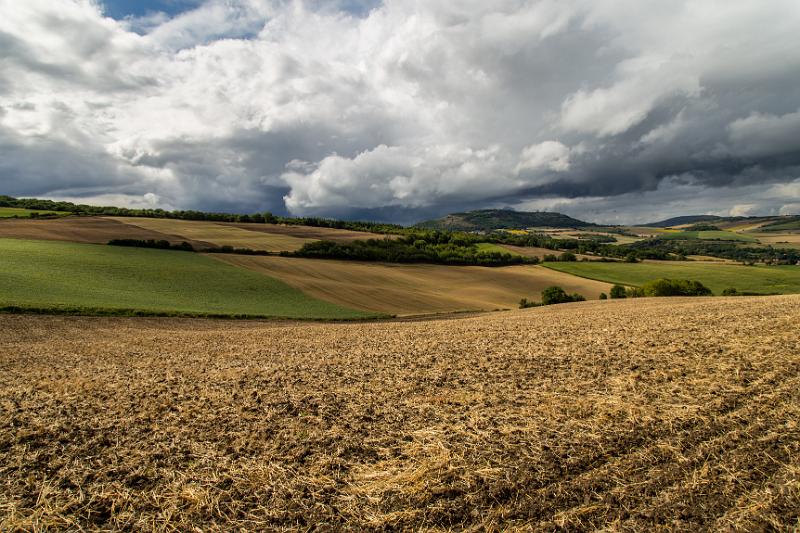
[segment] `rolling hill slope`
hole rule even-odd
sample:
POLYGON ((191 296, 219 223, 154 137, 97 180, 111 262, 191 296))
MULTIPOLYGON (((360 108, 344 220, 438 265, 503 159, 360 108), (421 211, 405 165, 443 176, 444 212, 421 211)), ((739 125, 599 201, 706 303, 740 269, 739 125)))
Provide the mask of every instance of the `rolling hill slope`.
POLYGON ((197 253, 46 241, 31 241, 0 238, 0 308, 20 308, 75 314, 170 314, 276 317, 327 319, 363 318, 370 314, 339 306, 307 295, 274 278, 219 262, 197 253))
POLYGON ((217 260, 265 274, 282 281, 308 295, 352 309, 401 315, 440 313, 469 310, 492 310, 500 308, 517 308, 520 298, 539 299, 541 291, 548 286, 560 285, 570 292, 579 292, 589 299, 598 299, 600 292, 608 292, 611 285, 536 266, 520 265, 492 268, 473 266, 457 266, 422 264, 393 264, 314 259, 217 254, 213 256, 217 260))

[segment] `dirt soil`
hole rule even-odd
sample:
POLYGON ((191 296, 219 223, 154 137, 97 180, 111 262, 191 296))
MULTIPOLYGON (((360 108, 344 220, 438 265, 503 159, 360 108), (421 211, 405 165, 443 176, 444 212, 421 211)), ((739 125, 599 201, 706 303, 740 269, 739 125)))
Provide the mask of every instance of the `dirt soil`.
POLYGON ((166 240, 176 244, 186 241, 199 248, 208 248, 210 243, 185 238, 122 223, 109 218, 99 217, 66 217, 50 219, 0 219, 0 238, 11 238, 41 240, 53 240, 84 243, 105 244, 112 239, 166 240))
POLYGON ((420 530, 793 531, 800 521, 800 295, 757 298, 653 299, 580 303, 447 320, 395 323, 319 324, 185 320, 0 316, 0 530, 135 530, 139 531, 300 530, 420 530))

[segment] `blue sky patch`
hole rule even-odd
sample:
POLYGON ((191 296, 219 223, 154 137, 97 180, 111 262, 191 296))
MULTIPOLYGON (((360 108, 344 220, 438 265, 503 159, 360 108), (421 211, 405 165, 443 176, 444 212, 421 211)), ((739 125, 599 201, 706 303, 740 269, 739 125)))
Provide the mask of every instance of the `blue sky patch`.
POLYGON ((108 16, 118 20, 121 20, 127 17, 139 17, 158 12, 163 12, 171 17, 192 9, 203 2, 200 0, 106 0, 103 2, 104 8, 104 13, 108 16))

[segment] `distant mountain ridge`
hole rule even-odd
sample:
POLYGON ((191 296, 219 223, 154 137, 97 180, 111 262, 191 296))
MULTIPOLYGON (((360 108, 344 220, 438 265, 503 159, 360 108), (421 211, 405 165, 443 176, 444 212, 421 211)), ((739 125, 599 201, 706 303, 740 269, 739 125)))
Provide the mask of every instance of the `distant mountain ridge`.
POLYGON ((660 221, 643 224, 637 226, 663 228, 707 222, 713 224, 725 224, 746 222, 748 223, 761 224, 761 227, 765 229, 772 228, 799 229, 795 227, 800 223, 800 215, 744 216, 731 216, 725 217, 713 215, 689 215, 674 217, 660 221))
POLYGON ((550 212, 532 212, 516 211, 505 209, 484 209, 450 214, 441 218, 418 223, 414 226, 425 229, 456 231, 491 231, 501 229, 522 229, 532 227, 577 228, 596 226, 595 224, 579 220, 560 213, 550 212))
POLYGON ((660 221, 643 224, 640 226, 649 227, 668 227, 687 224, 692 224, 700 222, 710 222, 722 220, 723 217, 712 215, 686 215, 684 216, 680 216, 674 217, 660 221))

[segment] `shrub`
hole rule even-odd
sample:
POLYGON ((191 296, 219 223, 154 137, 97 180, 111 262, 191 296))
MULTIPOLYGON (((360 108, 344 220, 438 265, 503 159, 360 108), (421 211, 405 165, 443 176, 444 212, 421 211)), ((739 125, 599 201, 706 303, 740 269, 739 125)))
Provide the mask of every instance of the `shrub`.
POLYGON ((525 298, 522 298, 519 303, 519 308, 521 309, 528 308, 537 307, 542 305, 542 303, 533 301, 530 301, 525 298))
POLYGON ((604 300, 608 299, 608 297, 606 293, 601 293, 599 297, 600 300, 604 300))
POLYGON ((687 227, 685 231, 720 231, 720 227, 712 224, 706 223, 698 223, 691 226, 687 227))
POLYGON ((558 286, 552 286, 542 290, 542 301, 540 302, 530 301, 525 298, 522 298, 519 303, 519 308, 526 308, 572 302, 583 301, 587 299, 582 295, 577 293, 569 294, 562 288, 558 286))
POLYGON ((610 289, 610 297, 613 299, 617 299, 626 298, 626 290, 624 286, 616 284, 610 289))
POLYGON ((639 260, 635 254, 631 253, 627 255, 626 256, 624 260, 627 263, 637 263, 640 261, 639 260))
POLYGON ((552 286, 542 290, 542 305, 549 305, 579 301, 583 301, 586 299, 582 295, 575 293, 571 295, 567 294, 565 290, 558 286, 552 286))
POLYGON ((569 301, 567 293, 565 292, 563 288, 556 286, 552 286, 547 288, 542 291, 542 304, 547 305, 562 303, 569 301))
POLYGON ((642 288, 645 295, 658 297, 665 296, 707 296, 712 294, 711 290, 698 281, 682 279, 669 279, 663 278, 648 282, 642 288))
POLYGON ((542 261, 545 262, 554 262, 558 261, 558 257, 556 255, 552 254, 547 254, 543 256, 542 261))
POLYGON ((560 255, 560 256, 558 260, 562 262, 576 262, 577 258, 575 254, 570 252, 565 252, 560 255))
POLYGON ((730 287, 725 289, 722 292, 722 296, 733 296, 738 295, 738 291, 735 287, 730 287))
POLYGON ((638 287, 628 287, 626 290, 626 297, 629 298, 637 298, 645 296, 645 293, 643 289, 638 287))
POLYGON ((155 240, 151 239, 147 240, 131 239, 113 239, 108 241, 108 245, 116 246, 133 247, 149 248, 169 250, 190 251, 194 251, 193 245, 185 241, 174 245, 165 240, 155 240))

